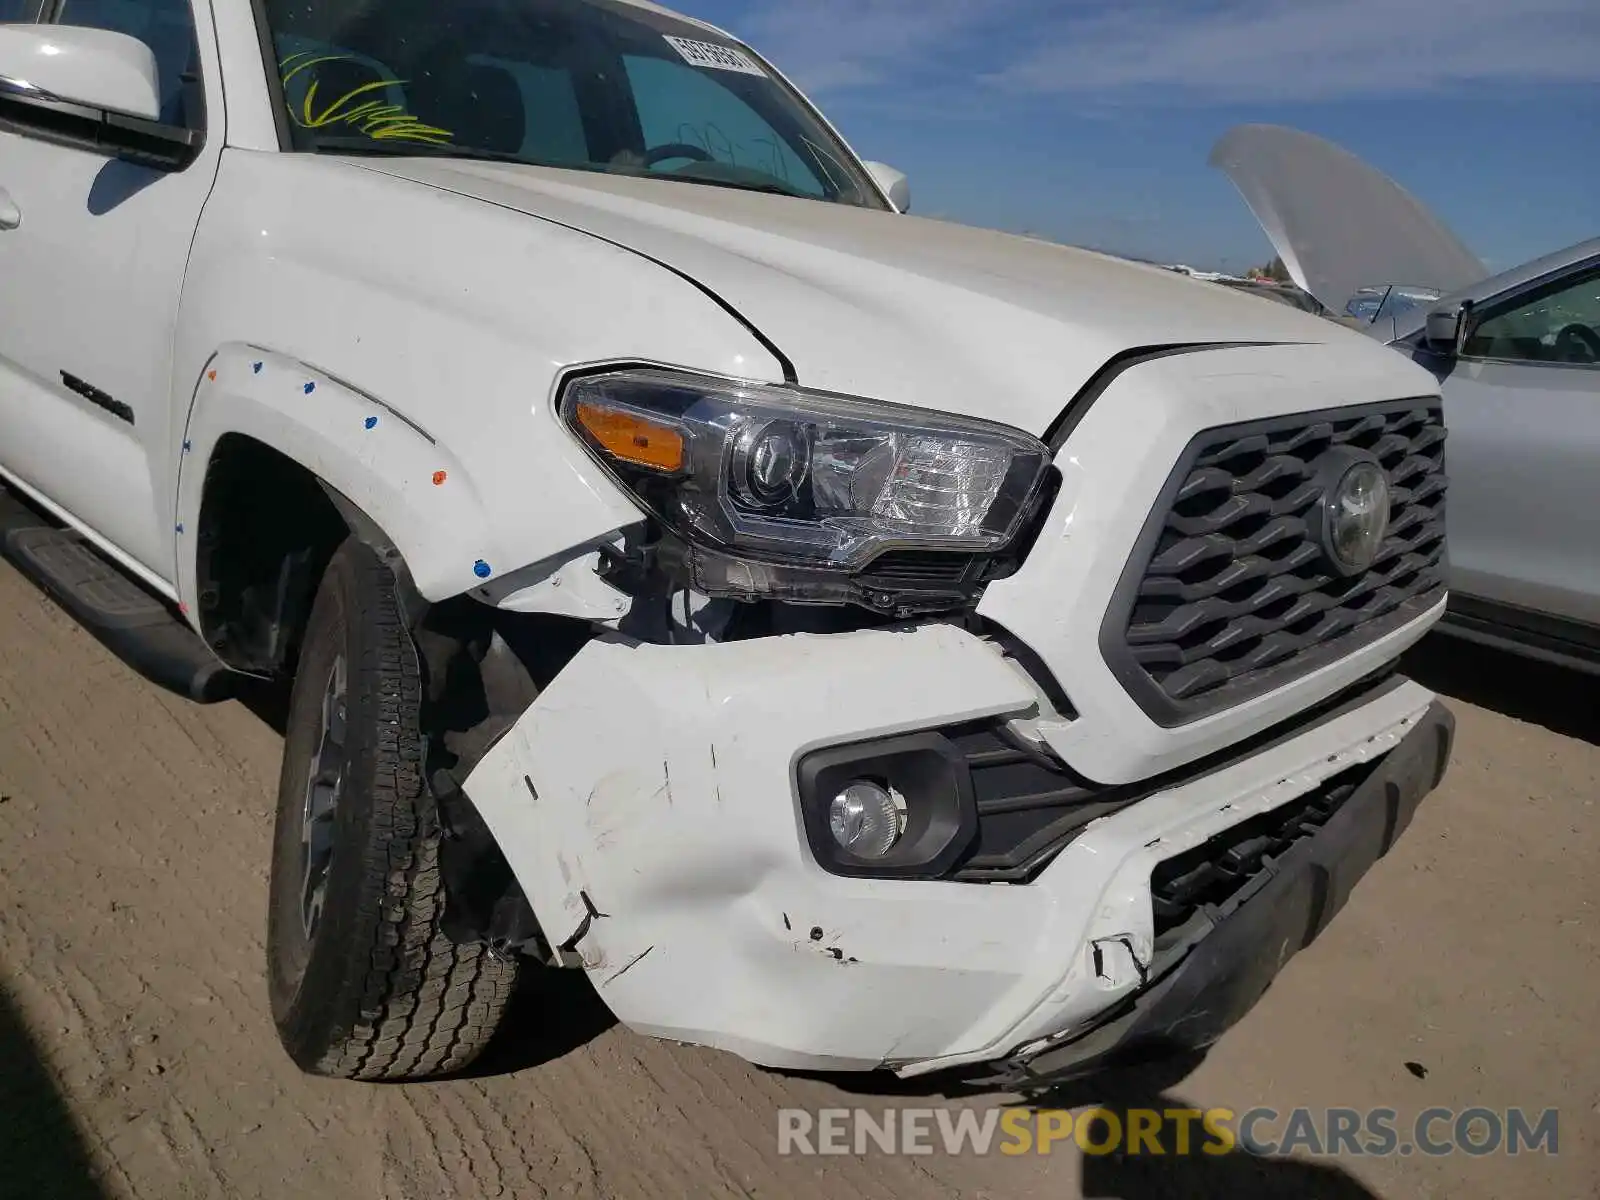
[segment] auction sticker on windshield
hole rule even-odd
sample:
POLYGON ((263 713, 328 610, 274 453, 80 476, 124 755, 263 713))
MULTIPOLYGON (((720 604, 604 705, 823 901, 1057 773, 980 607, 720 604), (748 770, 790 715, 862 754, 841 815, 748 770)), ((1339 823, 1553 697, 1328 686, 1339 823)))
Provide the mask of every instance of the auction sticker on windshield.
POLYGON ((765 77, 765 71, 741 51, 722 45, 670 35, 663 35, 666 41, 673 46, 686 61, 695 66, 732 71, 765 77))

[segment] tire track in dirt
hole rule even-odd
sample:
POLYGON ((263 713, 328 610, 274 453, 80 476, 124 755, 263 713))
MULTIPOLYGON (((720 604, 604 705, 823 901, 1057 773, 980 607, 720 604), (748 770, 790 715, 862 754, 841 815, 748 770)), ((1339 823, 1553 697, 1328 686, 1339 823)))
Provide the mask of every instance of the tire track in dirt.
MULTIPOLYGON (((275 753, 275 738, 247 713, 197 710, 146 688, 8 570, 0 578, 0 611, 21 616, 22 631, 8 627, 0 641, 0 791, 13 797, 0 814, 1 979, 61 1046, 56 1071, 64 1090, 92 1113, 110 1178, 125 1175, 142 1195, 251 1194, 248 1168, 230 1187, 228 1165, 260 1166, 259 1180, 289 1179, 279 1147, 262 1156, 247 1147, 271 1110, 301 1107, 284 1103, 286 1076, 264 1069, 258 895, 265 879, 263 764, 275 753), (256 754, 252 762, 231 748, 243 744, 256 754)), ((330 1156, 311 1153, 309 1166, 331 1157, 330 1184, 352 1177, 345 1148, 330 1156)), ((287 1194, 264 1185, 258 1194, 287 1194)))

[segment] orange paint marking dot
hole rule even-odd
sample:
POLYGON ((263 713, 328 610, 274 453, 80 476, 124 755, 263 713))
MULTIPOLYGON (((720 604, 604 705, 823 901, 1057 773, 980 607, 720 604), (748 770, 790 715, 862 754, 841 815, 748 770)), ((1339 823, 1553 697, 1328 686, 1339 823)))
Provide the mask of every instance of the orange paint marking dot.
POLYGON ((444 470, 436 470, 432 476, 432 481, 435 486, 443 485, 446 481, 448 473, 444 470))
POLYGON ((214 368, 207 372, 207 376, 209 380, 214 382, 217 377, 217 372, 214 368))

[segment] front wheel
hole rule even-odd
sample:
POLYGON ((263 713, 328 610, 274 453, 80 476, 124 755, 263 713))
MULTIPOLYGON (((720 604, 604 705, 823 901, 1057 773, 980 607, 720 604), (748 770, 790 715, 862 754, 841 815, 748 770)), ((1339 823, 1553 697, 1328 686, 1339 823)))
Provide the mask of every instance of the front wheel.
POLYGON ((420 713, 423 688, 417 654, 402 617, 392 573, 368 548, 351 539, 335 553, 320 584, 306 631, 290 701, 272 858, 267 944, 270 1004, 283 1046, 302 1069, 315 1074, 365 1080, 417 1079, 458 1071, 477 1057, 499 1024, 516 978, 517 963, 494 957, 484 945, 455 945, 439 929, 445 902, 438 857, 441 830, 436 806, 425 781, 420 713))

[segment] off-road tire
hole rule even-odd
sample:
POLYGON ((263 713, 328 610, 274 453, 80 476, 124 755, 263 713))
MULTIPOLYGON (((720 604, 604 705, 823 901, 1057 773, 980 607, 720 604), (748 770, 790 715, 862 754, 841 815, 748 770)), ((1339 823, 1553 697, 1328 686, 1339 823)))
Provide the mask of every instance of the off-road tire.
POLYGON ((420 717, 423 689, 417 653, 402 618, 394 576, 372 551, 352 538, 335 553, 320 584, 307 625, 289 706, 272 860, 267 946, 270 1004, 281 1041, 294 1062, 309 1073, 360 1080, 420 1079, 456 1072, 476 1059, 497 1027, 516 981, 516 961, 494 957, 485 946, 453 944, 440 930, 444 896, 438 857, 440 830, 437 808, 425 782, 420 717), (322 739, 324 695, 340 654, 345 664, 342 785, 334 813, 324 901, 310 937, 303 914, 302 825, 308 776, 322 739))

